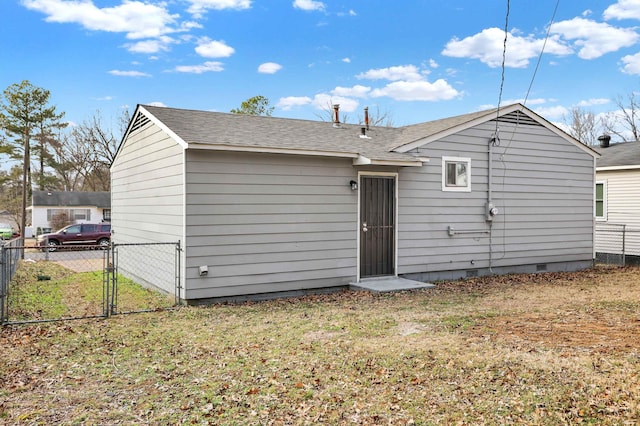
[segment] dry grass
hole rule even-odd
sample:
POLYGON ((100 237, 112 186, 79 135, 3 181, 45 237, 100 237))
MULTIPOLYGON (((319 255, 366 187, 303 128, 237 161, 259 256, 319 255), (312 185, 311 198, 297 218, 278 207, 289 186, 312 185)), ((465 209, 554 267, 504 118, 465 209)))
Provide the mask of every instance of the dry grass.
POLYGON ((0 421, 9 424, 433 424, 635 424, 640 417, 640 270, 603 268, 577 273, 557 273, 486 278, 438 284, 437 289, 384 295, 352 292, 242 305, 221 305, 116 317, 111 319, 6 328, 0 334, 3 361, 0 366, 0 421))

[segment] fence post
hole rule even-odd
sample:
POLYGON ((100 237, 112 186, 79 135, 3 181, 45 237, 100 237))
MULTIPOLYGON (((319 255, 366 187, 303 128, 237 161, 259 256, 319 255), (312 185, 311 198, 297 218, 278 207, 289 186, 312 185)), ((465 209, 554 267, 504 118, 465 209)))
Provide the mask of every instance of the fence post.
POLYGON ((626 224, 625 224, 623 225, 622 226, 622 267, 626 266, 626 224))
POLYGON ((3 244, 1 248, 0 255, 0 325, 4 325, 7 320, 5 307, 7 302, 7 292, 9 276, 8 267, 9 267, 6 254, 7 250, 3 244))
POLYGON ((104 266, 103 275, 103 299, 102 314, 104 317, 108 317, 108 313, 109 289, 109 284, 111 279, 112 269, 112 264, 110 256, 111 249, 105 251, 103 259, 103 268, 104 266))
POLYGON ((181 243, 179 239, 176 246, 175 258, 176 278, 176 284, 175 286, 176 290, 175 299, 174 301, 176 305, 181 305, 181 243))
POLYGON ((117 246, 112 241, 110 248, 112 255, 112 264, 111 289, 111 293, 109 303, 109 315, 115 315, 117 312, 117 279, 118 271, 117 246))

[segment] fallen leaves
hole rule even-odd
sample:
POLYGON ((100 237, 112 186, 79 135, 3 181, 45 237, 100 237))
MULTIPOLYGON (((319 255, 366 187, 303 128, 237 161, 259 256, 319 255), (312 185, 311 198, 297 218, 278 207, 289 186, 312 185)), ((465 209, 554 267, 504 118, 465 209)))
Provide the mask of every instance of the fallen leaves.
POLYGON ((640 353, 638 329, 640 290, 640 270, 628 269, 479 278, 439 284, 437 289, 384 295, 350 292, 240 305, 223 305, 113 318, 109 320, 8 327, 0 330, 3 360, 0 364, 0 418, 7 423, 54 424, 254 424, 277 425, 304 424, 485 424, 516 423, 561 424, 574 423, 623 424, 640 417, 640 353))

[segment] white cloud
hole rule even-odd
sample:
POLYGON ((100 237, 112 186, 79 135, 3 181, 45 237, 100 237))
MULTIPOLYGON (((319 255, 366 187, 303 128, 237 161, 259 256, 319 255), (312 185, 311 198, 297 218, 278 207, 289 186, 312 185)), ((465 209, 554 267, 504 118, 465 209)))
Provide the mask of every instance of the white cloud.
POLYGON ((562 106, 551 106, 549 107, 542 107, 534 109, 536 113, 548 120, 557 120, 562 119, 570 113, 570 112, 566 107, 562 106))
POLYGON ((640 1, 636 0, 618 0, 617 3, 611 5, 604 11, 603 16, 605 20, 614 19, 620 20, 623 19, 640 19, 640 1))
POLYGON ((325 110, 329 108, 332 112, 334 104, 340 104, 340 112, 352 112, 356 110, 359 104, 357 100, 341 96, 334 96, 326 93, 322 93, 314 96, 312 103, 316 109, 325 110))
POLYGON ((128 39, 153 38, 179 30, 173 28, 179 15, 169 13, 164 3, 152 4, 148 2, 134 1, 124 1, 119 5, 111 7, 100 8, 94 5, 92 1, 38 0, 23 0, 23 5, 28 8, 46 14, 46 22, 67 23, 76 23, 89 30, 126 33, 128 39))
POLYGON ((582 107, 587 107, 597 105, 603 105, 607 104, 611 102, 611 100, 606 98, 591 98, 593 99, 584 100, 580 101, 577 105, 577 106, 582 107))
POLYGON ((150 106, 161 107, 166 107, 166 104, 162 103, 164 102, 156 101, 152 101, 154 102, 150 102, 146 104, 150 106))
POLYGON ((224 41, 220 41, 212 40, 207 37, 204 37, 199 40, 195 50, 200 56, 207 58, 215 58, 228 57, 235 53, 235 49, 227 45, 226 45, 224 41))
POLYGON ((339 12, 338 11, 337 16, 343 17, 344 16, 357 16, 356 12, 352 9, 347 12, 339 12))
POLYGON ((274 74, 279 71, 282 67, 281 65, 273 62, 268 62, 259 65, 258 70, 259 73, 270 74, 274 74))
MULTIPOLYGON (((477 59, 493 68, 501 66, 503 58, 503 52, 505 33, 501 28, 488 28, 474 35, 460 40, 455 38, 449 41, 442 52, 443 55, 452 57, 477 59)), ((515 35, 513 31, 508 34, 505 66, 515 68, 523 68, 527 66, 531 58, 538 57, 545 43, 543 39, 537 39, 531 36, 527 37, 515 35)), ((550 37, 547 41, 545 47, 545 53, 563 56, 572 53, 572 49, 556 37, 550 37)))
MULTIPOLYGON (((392 81, 384 87, 372 89, 369 87, 357 85, 350 88, 337 87, 332 93, 351 97, 389 97, 395 100, 404 101, 424 101, 447 100, 463 95, 443 79, 432 82, 426 81, 429 70, 422 70, 414 65, 402 65, 376 69, 371 69, 355 76, 360 79, 378 80, 382 79, 392 81)), ((432 59, 429 65, 437 66, 432 59)))
POLYGON ((351 63, 351 59, 347 57, 344 58, 340 61, 347 63, 351 63))
POLYGON ((402 66, 396 66, 378 69, 372 69, 357 75, 356 78, 361 79, 368 79, 373 80, 384 79, 392 81, 404 80, 413 81, 421 80, 423 77, 416 66, 412 65, 404 65, 402 66))
POLYGON ((633 55, 627 55, 621 58, 622 64, 623 62, 622 72, 632 75, 640 75, 640 53, 637 53, 633 55))
POLYGON ((307 105, 311 103, 312 99, 306 96, 302 97, 297 97, 291 96, 289 97, 280 98, 276 106, 277 107, 283 110, 290 110, 294 107, 307 105))
POLYGON ((321 11, 325 10, 325 5, 322 1, 308 0, 294 0, 293 7, 299 9, 307 11, 321 11))
POLYGON ((176 66, 175 71, 184 73, 188 73, 201 74, 207 72, 220 72, 224 70, 223 63, 219 62, 212 61, 208 61, 204 63, 199 65, 194 65, 176 66))
POLYGON ((595 59, 607 53, 616 51, 622 48, 631 46, 638 42, 640 37, 633 29, 623 28, 617 28, 605 23, 600 23, 590 20, 576 17, 570 20, 562 21, 551 25, 550 33, 558 34, 567 40, 575 40, 574 44, 578 51, 578 56, 583 59, 595 59))
POLYGON ((251 6, 251 0, 186 0, 192 5, 188 8, 188 12, 198 17, 201 17, 203 13, 209 10, 226 10, 224 9, 240 10, 249 9, 251 6))
POLYGON ((150 77, 150 74, 138 71, 128 71, 116 70, 112 70, 108 72, 110 73, 109 74, 117 76, 132 77, 150 77))
POLYGON ((439 66, 439 65, 434 59, 430 59, 429 62, 429 66, 432 68, 438 68, 439 66))
POLYGON ((173 39, 167 36, 164 36, 157 39, 153 39, 141 41, 127 45, 127 49, 131 52, 136 53, 142 53, 147 54, 156 53, 160 51, 168 51, 170 44, 175 42, 173 39))
POLYGON ((365 98, 371 90, 371 87, 368 87, 360 85, 356 85, 350 88, 346 87, 337 87, 331 91, 332 94, 337 96, 348 97, 365 98))
POLYGON ((426 101, 449 100, 461 95, 461 93, 452 87, 444 79, 439 79, 432 83, 425 81, 397 81, 390 83, 382 88, 376 89, 371 92, 371 97, 377 97, 386 96, 395 100, 406 101, 426 101))

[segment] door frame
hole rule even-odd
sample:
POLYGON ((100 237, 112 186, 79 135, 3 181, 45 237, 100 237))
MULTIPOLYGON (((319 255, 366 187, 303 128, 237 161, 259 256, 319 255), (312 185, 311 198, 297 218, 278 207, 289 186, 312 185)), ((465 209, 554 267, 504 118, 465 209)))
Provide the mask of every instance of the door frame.
POLYGON ((357 240, 357 276, 356 283, 361 281, 361 246, 361 211, 361 177, 364 176, 374 176, 394 177, 394 233, 394 252, 393 256, 394 268, 394 274, 388 276, 393 277, 398 277, 398 209, 399 174, 396 172, 386 172, 358 171, 358 190, 357 197, 358 201, 357 210, 357 226, 356 230, 357 240))

